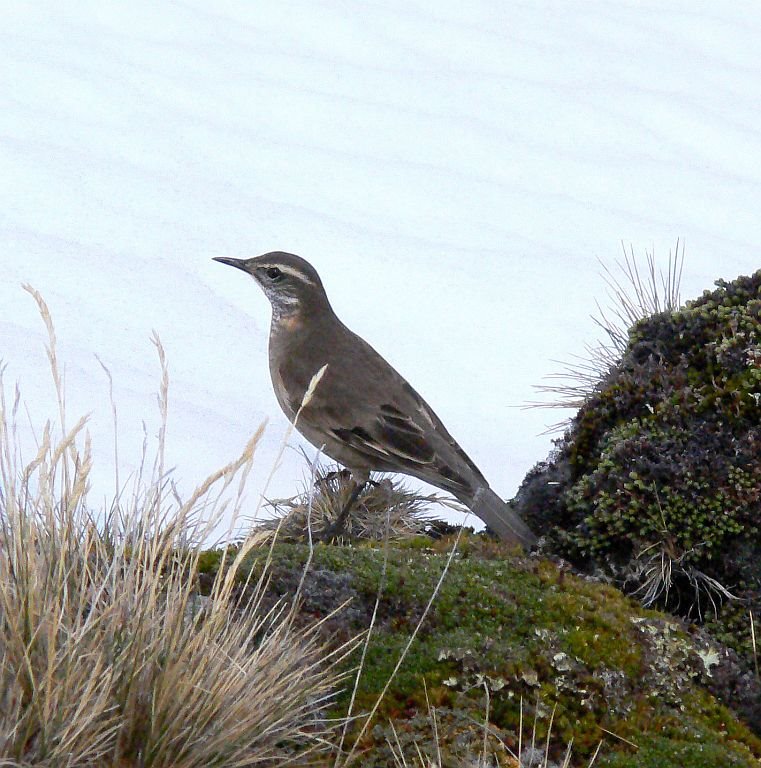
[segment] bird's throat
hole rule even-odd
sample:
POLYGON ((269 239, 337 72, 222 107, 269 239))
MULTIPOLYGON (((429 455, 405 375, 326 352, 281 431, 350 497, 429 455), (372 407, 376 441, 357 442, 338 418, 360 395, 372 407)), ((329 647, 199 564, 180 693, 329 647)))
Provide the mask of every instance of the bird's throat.
POLYGON ((277 320, 281 330, 287 333, 294 333, 303 327, 303 320, 300 312, 292 312, 290 313, 281 315, 277 320))

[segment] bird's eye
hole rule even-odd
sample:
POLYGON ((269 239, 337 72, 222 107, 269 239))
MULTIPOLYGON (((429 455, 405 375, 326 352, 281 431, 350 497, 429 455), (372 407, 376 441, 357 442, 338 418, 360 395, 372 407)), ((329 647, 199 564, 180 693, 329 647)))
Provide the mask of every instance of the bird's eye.
POLYGON ((283 276, 282 271, 276 267, 270 267, 266 269, 266 273, 267 277, 274 281, 280 280, 283 276))

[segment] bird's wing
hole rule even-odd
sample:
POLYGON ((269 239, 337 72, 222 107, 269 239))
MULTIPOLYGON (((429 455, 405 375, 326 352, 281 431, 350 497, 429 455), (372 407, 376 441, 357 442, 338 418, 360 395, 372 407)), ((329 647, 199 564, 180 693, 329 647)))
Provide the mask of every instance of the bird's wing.
MULTIPOLYGON (((342 463, 348 464, 352 458, 345 449, 353 453, 357 465, 380 471, 396 471, 412 475, 451 492, 461 500, 470 498, 479 487, 488 485, 479 470, 448 432, 439 418, 418 393, 370 345, 344 328, 343 334, 326 354, 327 369, 303 408, 289 402, 292 411, 300 413, 295 425, 316 445, 324 445, 329 456, 332 447, 342 463)), ((283 381, 299 382, 292 390, 302 393, 309 384, 295 353, 283 359, 276 371, 283 381)))
POLYGON ((363 456, 370 466, 411 474, 454 493, 458 497, 470 496, 483 479, 476 467, 448 433, 436 415, 412 388, 406 385, 407 393, 403 403, 384 402, 379 406, 351 409, 351 413, 333 414, 331 430, 333 436, 363 456))

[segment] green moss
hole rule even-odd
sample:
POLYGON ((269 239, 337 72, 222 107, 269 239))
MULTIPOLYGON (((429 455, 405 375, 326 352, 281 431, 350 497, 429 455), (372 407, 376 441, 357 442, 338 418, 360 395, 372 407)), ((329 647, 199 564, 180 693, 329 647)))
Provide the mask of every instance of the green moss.
POLYGON ((201 553, 200 554, 198 560, 198 572, 204 574, 212 575, 216 573, 221 562, 223 554, 222 550, 216 549, 218 550, 207 550, 201 553))
MULTIPOLYGON (((683 731, 665 729, 687 723, 698 733, 717 731, 716 739, 728 740, 716 719, 732 723, 732 739, 749 753, 761 754, 748 731, 729 712, 717 719, 718 705, 701 687, 700 663, 693 640, 656 612, 645 611, 611 587, 571 576, 549 561, 503 559, 508 551, 478 537, 463 537, 464 551, 453 560, 434 604, 379 709, 376 726, 362 744, 369 749, 366 765, 385 765, 380 741, 383 723, 391 719, 398 728, 413 728, 430 705, 481 722, 488 691, 491 725, 517 742, 521 706, 527 719, 536 718, 537 738, 546 739, 552 712, 551 751, 560 755, 571 738, 579 758, 589 758, 606 730, 652 746, 653 756, 672 736, 679 750, 686 741, 683 731), (655 723, 661 728, 653 738, 655 723)), ((448 541, 427 547, 391 547, 385 567, 385 579, 374 628, 356 696, 355 712, 370 711, 389 679, 446 565, 448 541)), ((346 548, 317 545, 302 592, 302 612, 307 616, 326 615, 347 599, 351 600, 342 620, 334 617, 326 629, 331 637, 344 638, 367 628, 384 568, 384 551, 377 547, 346 548)), ((274 547, 270 575, 273 598, 292 592, 299 580, 309 552, 303 545, 282 545, 274 547)), ((240 578, 249 570, 259 573, 270 551, 252 553, 240 578)), ((333 714, 343 716, 349 703, 351 684, 337 697, 333 714)), ((608 739, 603 754, 621 753, 627 759, 625 742, 608 739)), ((361 722, 348 735, 356 739, 361 722)), ((346 667, 358 663, 358 651, 346 667)))
POLYGON ((727 766, 758 766, 758 756, 761 752, 761 740, 749 734, 737 721, 729 710, 704 691, 697 689, 686 696, 683 707, 685 716, 659 718, 642 724, 641 732, 626 738, 637 747, 615 753, 604 754, 599 764, 608 768, 662 768, 723 768, 727 766))
POLYGON ((722 744, 699 742, 693 735, 683 741, 670 737, 648 736, 641 739, 636 750, 626 753, 611 754, 603 757, 597 764, 602 768, 750 768, 758 763, 749 752, 742 749, 722 744))

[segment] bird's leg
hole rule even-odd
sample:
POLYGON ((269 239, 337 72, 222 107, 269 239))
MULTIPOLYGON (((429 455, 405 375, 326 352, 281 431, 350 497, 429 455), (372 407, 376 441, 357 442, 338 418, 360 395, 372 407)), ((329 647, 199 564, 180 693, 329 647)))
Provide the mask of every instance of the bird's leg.
POLYGON ((338 517, 333 524, 328 527, 324 532, 321 538, 328 541, 337 537, 343 532, 347 518, 351 509, 358 499, 368 482, 367 477, 362 477, 355 480, 354 487, 347 501, 344 505, 338 517))

